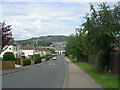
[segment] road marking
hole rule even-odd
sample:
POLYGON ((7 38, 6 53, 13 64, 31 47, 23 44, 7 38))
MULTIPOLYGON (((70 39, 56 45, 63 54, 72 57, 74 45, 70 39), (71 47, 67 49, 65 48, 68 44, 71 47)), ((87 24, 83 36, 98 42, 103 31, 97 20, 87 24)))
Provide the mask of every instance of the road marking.
POLYGON ((67 63, 65 62, 66 67, 67 65, 67 63))

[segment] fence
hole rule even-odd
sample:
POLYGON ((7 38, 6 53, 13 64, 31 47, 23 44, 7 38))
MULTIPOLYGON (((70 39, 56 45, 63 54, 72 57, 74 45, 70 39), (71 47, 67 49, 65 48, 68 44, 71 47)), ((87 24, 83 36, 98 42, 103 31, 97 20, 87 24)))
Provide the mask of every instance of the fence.
MULTIPOLYGON (((120 52, 115 52, 113 53, 108 53, 108 55, 107 55, 109 58, 110 59, 105 61, 108 61, 108 65, 109 69, 112 73, 116 75, 120 75, 120 52)), ((102 56, 102 54, 99 54, 95 55, 90 55, 89 54, 88 61, 91 65, 98 66, 99 62, 99 56, 102 56)))
POLYGON ((4 69, 15 68, 15 61, 0 61, 0 62, 2 65, 0 68, 0 69, 4 69))

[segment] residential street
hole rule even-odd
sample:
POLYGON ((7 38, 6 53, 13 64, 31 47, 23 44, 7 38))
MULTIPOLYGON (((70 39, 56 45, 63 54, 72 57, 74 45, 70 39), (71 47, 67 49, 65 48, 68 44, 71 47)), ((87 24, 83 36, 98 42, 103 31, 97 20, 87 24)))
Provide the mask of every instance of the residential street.
POLYGON ((3 82, 2 80, 3 84, 3 88, 62 88, 64 84, 64 79, 66 74, 67 66, 66 67, 64 56, 57 56, 57 60, 52 60, 52 58, 49 62, 41 64, 42 65, 32 66, 28 68, 30 69, 27 69, 17 72, 5 75, 3 75, 3 82))
MULTIPOLYGON (((101 86, 97 84, 93 78, 92 78, 86 73, 76 65, 66 58, 65 57, 64 55, 59 55, 58 57, 57 55, 57 60, 49 60, 49 62, 33 65, 25 67, 22 68, 17 70, 13 70, 11 74, 10 72, 6 74, 4 73, 6 73, 4 70, 3 80, 3 88, 101 88, 101 86)), ((101 89, 100 89, 98 90, 103 90, 101 89)))

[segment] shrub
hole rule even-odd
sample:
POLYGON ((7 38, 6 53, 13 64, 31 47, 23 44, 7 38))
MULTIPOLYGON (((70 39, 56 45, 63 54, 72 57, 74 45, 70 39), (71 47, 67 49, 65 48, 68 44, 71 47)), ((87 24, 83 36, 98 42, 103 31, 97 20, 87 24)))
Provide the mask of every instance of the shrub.
POLYGON ((30 65, 31 63, 31 59, 29 58, 25 58, 27 59, 23 59, 23 66, 30 65))
POLYGON ((48 61, 51 57, 52 56, 45 56, 45 60, 48 61))
POLYGON ((46 56, 42 56, 41 59, 44 59, 45 57, 46 56))
POLYGON ((11 52, 6 52, 3 56, 3 61, 15 61, 15 57, 13 53, 11 52))
POLYGON ((39 54, 38 54, 34 54, 33 59, 35 62, 35 64, 43 62, 41 60, 41 58, 39 54))
POLYGON ((16 57, 15 60, 21 60, 21 57, 16 57))
POLYGON ((20 65, 21 63, 21 57, 16 57, 15 60, 15 64, 16 64, 20 65))
POLYGON ((2 58, 0 56, 0 61, 2 61, 2 58))

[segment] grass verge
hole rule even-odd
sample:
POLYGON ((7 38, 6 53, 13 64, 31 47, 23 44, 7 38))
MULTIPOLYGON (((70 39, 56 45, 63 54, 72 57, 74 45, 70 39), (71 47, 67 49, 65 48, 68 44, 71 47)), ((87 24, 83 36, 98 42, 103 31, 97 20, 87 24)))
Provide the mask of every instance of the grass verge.
POLYGON ((118 87, 118 80, 117 76, 112 75, 111 73, 100 73, 97 68, 98 67, 93 66, 88 63, 84 62, 78 62, 74 60, 70 57, 67 57, 67 58, 77 65, 86 72, 93 78, 94 78, 97 83, 101 85, 102 88, 115 88, 118 90, 120 89, 117 89, 118 87))

